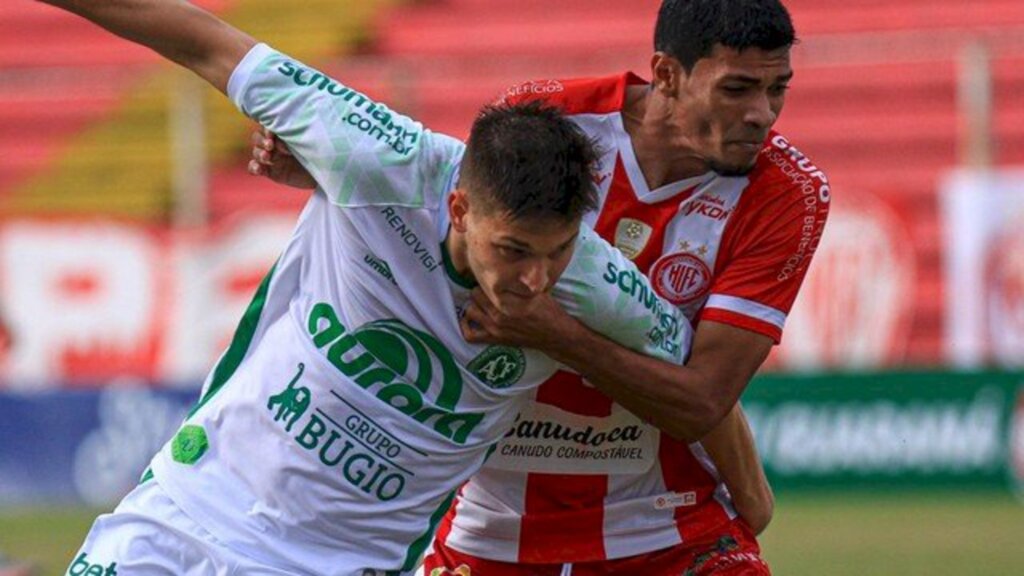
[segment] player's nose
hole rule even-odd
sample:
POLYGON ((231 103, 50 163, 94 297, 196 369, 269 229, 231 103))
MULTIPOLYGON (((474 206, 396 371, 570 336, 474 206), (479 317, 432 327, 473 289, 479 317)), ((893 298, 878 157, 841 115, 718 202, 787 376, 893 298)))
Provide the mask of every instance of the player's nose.
POLYGON ((768 130, 773 126, 777 119, 777 115, 771 104, 771 100, 767 94, 761 94, 751 105, 747 110, 744 119, 747 124, 757 127, 760 130, 768 130))
POLYGON ((531 295, 537 295, 545 291, 548 285, 550 276, 546 266, 543 263, 539 262, 527 266, 520 275, 520 281, 529 293, 531 295))

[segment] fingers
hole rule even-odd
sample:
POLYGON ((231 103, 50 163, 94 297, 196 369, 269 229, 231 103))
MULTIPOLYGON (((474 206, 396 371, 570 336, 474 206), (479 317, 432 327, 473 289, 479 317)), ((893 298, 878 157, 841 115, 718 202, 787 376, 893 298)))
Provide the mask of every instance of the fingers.
POLYGON ((479 287, 473 289, 471 293, 471 299, 472 305, 468 308, 472 309, 475 308, 480 310, 488 319, 495 322, 501 320, 501 313, 498 309, 484 293, 479 287))
POLYGON ((477 309, 473 309, 472 314, 469 309, 460 320, 460 328, 463 335, 467 342, 474 343, 484 343, 488 342, 489 334, 484 325, 479 322, 483 315, 477 309))
POLYGON ((247 165, 247 170, 250 175, 257 176, 269 176, 269 168, 265 166, 256 160, 251 158, 247 165))

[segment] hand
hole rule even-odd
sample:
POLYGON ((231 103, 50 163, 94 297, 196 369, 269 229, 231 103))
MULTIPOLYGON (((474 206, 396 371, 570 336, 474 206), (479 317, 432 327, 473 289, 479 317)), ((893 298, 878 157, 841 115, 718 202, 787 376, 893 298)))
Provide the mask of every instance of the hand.
POLYGON ((506 295, 501 309, 490 300, 479 287, 471 292, 471 301, 459 324, 466 341, 473 343, 496 344, 532 348, 544 351, 569 340, 566 334, 577 323, 547 292, 530 298, 506 295))
POLYGON ((251 158, 248 164, 248 171, 251 175, 266 177, 279 184, 302 189, 312 189, 316 188, 316 182, 292 154, 286 145, 278 139, 275 135, 265 128, 262 127, 252 133, 251 140, 253 145, 251 158))

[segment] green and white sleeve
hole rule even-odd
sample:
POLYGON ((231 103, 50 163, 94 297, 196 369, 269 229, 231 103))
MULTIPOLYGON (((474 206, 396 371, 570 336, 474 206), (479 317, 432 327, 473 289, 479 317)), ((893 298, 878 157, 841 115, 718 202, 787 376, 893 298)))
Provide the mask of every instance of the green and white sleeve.
POLYGON ((630 260, 587 226, 582 226, 572 261, 556 285, 553 295, 570 313, 592 329, 635 351, 681 365, 687 359, 692 342, 692 328, 685 316, 674 305, 657 295, 648 279, 630 260))
POLYGON ((228 95, 242 112, 273 132, 285 142, 333 203, 343 206, 359 206, 384 204, 417 207, 434 205, 461 158, 463 144, 458 140, 426 130, 420 123, 397 113, 354 89, 263 44, 252 49, 235 69, 228 83, 228 95))

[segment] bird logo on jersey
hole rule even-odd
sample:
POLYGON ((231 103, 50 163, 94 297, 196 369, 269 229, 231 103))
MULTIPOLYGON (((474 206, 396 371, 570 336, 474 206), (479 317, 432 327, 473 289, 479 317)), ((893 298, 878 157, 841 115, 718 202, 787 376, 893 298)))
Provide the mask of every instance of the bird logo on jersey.
POLYGON ((678 252, 665 255, 655 262, 650 275, 656 292, 670 302, 678 306, 692 302, 706 295, 710 287, 711 279, 711 271, 701 258, 688 252, 678 252))
POLYGON ((653 231, 652 227, 641 221, 630 218, 623 218, 617 223, 614 244, 628 259, 633 260, 643 251, 651 237, 653 231))

